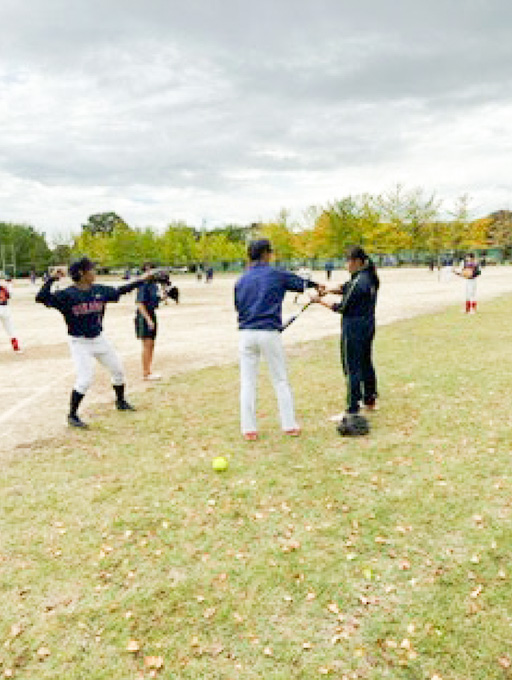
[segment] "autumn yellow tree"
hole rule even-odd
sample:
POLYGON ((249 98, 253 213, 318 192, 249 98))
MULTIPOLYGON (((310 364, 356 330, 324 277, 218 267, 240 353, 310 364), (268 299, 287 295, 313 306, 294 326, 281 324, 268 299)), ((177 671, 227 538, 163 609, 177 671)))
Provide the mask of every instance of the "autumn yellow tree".
POLYGON ((263 223, 259 224, 259 236, 270 240, 277 261, 291 261, 297 254, 295 247, 295 235, 288 223, 288 216, 286 211, 281 211, 276 221, 263 223))

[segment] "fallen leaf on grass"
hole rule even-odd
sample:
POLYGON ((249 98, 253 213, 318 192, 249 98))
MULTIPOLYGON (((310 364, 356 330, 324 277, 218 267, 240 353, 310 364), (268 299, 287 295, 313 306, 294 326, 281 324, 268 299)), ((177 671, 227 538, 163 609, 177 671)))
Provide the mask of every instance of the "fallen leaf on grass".
POLYGON ((10 631, 10 635, 13 639, 17 637, 21 634, 23 630, 21 624, 17 623, 12 625, 10 631))
POLYGON ((483 589, 483 588, 480 584, 476 589, 471 592, 470 596, 472 599, 476 599, 481 593, 483 589))
POLYGON ((292 540, 282 546, 282 552, 284 553, 288 553, 293 552, 300 549, 301 545, 302 544, 298 541, 296 540, 292 540))
POLYGON ((389 540, 383 537, 379 536, 378 536, 374 539, 376 544, 389 544, 390 542, 389 540))
POLYGON ((271 648, 269 647, 265 647, 263 651, 263 653, 265 656, 269 656, 269 657, 273 656, 273 652, 271 648))
POLYGON ((37 650, 37 654, 40 659, 44 659, 50 656, 51 654, 50 650, 45 647, 41 647, 37 650))
POLYGON ((498 661, 499 665, 504 669, 510 669, 512 665, 512 662, 508 656, 503 656, 498 659, 498 661))
POLYGON ((164 664, 164 659, 160 656, 148 656, 144 658, 144 663, 146 667, 151 668, 158 669, 162 668, 164 664))
POLYGON ((135 640, 131 640, 127 643, 126 650, 127 651, 132 653, 136 653, 140 651, 140 643, 135 640))

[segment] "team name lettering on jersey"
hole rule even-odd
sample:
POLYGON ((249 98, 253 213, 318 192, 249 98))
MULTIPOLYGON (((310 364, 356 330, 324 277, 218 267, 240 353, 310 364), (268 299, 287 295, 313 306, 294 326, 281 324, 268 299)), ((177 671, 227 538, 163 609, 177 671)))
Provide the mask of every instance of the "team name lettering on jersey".
POLYGON ((90 302, 85 302, 72 306, 72 313, 76 316, 84 315, 94 313, 103 312, 105 304, 103 301, 94 301, 90 302))

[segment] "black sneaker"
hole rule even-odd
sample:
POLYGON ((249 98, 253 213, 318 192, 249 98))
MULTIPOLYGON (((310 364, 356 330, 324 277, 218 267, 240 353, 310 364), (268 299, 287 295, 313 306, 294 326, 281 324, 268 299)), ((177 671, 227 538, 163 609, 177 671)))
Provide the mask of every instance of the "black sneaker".
POLYGON ((79 415, 70 415, 72 414, 68 415, 68 425, 72 427, 86 429, 88 429, 89 426, 81 420, 78 416, 79 415))
POLYGON ((121 400, 123 401, 117 401, 116 404, 116 408, 120 411, 136 411, 135 407, 134 407, 128 402, 125 400, 121 400))

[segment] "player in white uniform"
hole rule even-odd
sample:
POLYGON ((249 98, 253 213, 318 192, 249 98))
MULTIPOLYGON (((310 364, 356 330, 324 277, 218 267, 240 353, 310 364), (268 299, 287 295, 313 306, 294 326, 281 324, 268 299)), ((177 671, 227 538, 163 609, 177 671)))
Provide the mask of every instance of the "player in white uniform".
POLYGON ((12 287, 10 283, 2 277, 0 280, 0 320, 11 342, 14 351, 20 355, 22 352, 14 328, 10 311, 9 302, 12 296, 12 287))
POLYGON ((83 428, 88 426, 78 417, 78 408, 93 379, 95 358, 110 371, 114 390, 116 395, 116 408, 121 411, 135 410, 125 399, 125 380, 122 364, 114 349, 103 334, 102 322, 106 304, 110 302, 117 302, 121 296, 133 290, 152 278, 153 274, 149 272, 140 279, 117 288, 95 284, 95 264, 89 259, 84 257, 69 266, 69 273, 75 285, 56 292, 51 291, 52 284, 63 276, 63 271, 57 272, 46 281, 36 297, 36 301, 58 310, 63 314, 68 328, 70 349, 76 372, 76 381, 71 395, 68 422, 70 426, 83 428))
POLYGON ((477 277, 481 275, 481 270, 473 253, 470 253, 462 264, 462 270, 459 272, 454 270, 455 274, 466 279, 465 290, 465 313, 472 314, 476 313, 477 303, 477 277))

